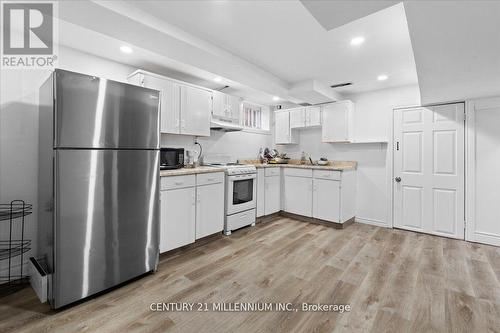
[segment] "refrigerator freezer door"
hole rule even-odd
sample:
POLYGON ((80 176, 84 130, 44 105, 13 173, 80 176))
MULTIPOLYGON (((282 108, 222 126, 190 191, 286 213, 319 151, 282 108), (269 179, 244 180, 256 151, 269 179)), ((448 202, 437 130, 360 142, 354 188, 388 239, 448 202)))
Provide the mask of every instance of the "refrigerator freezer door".
POLYGON ((56 69, 55 76, 55 129, 55 148, 126 148, 155 149, 159 148, 159 92, 155 90, 81 74, 56 69))
POLYGON ((93 294, 155 269, 158 262, 159 248, 159 150, 75 150, 65 149, 56 151, 55 166, 55 257, 53 297, 53 307, 57 308, 93 294))

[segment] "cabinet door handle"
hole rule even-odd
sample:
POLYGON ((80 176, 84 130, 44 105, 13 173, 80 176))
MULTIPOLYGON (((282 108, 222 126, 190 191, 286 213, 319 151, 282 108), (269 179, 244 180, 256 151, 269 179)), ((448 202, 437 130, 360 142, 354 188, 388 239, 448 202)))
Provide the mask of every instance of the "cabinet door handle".
POLYGON ((181 182, 178 181, 173 184, 177 185, 181 185, 185 182, 179 181, 181 182))

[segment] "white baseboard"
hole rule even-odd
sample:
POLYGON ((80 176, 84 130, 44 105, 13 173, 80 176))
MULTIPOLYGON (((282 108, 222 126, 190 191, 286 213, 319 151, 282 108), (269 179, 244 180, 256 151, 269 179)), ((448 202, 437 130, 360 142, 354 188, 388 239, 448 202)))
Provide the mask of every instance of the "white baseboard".
POLYGON ((356 217, 355 220, 355 222, 357 222, 371 225, 388 228, 392 228, 392 226, 388 225, 385 221, 372 219, 360 217, 356 217))
POLYGON ((500 246, 500 237, 497 235, 488 233, 480 232, 474 232, 472 236, 472 239, 465 239, 472 242, 473 242, 491 245, 496 246, 500 246))

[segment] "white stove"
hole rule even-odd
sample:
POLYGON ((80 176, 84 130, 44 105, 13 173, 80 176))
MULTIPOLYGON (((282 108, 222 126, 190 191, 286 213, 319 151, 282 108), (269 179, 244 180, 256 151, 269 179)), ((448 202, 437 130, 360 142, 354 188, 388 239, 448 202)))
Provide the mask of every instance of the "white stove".
POLYGON ((232 163, 223 164, 221 163, 213 163, 209 164, 204 164, 209 166, 220 167, 224 169, 226 174, 229 175, 234 175, 249 174, 256 173, 256 167, 253 165, 244 164, 232 163))
POLYGON ((225 216, 224 233, 229 236, 232 231, 249 225, 255 226, 256 214, 256 203, 257 173, 255 165, 239 164, 222 160, 216 161, 205 161, 204 165, 224 168, 226 177, 225 194, 225 216))

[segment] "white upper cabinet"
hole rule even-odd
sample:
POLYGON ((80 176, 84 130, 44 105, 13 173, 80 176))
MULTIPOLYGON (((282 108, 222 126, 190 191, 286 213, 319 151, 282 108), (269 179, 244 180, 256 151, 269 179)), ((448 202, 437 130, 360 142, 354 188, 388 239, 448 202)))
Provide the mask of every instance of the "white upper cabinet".
POLYGON ((212 98, 213 96, 213 108, 212 115, 218 117, 224 118, 227 117, 226 96, 227 95, 223 93, 218 91, 213 91, 212 98))
POLYGON ((161 91, 161 102, 160 100, 161 115, 160 132, 163 133, 180 134, 180 88, 179 84, 174 81, 166 80, 155 76, 145 75, 141 73, 137 73, 129 78, 129 82, 146 87, 161 91))
POLYGON ((297 133, 292 131, 290 127, 290 111, 279 111, 275 113, 275 144, 293 144, 298 143, 297 133))
POLYGON ((238 97, 226 94, 219 91, 213 91, 213 116, 225 119, 229 119, 235 122, 239 121, 241 99, 238 97))
POLYGON ((161 100, 160 104, 161 112, 161 120, 160 133, 193 135, 200 136, 210 136, 210 115, 212 111, 212 92, 209 90, 192 86, 151 73, 140 71, 136 71, 128 78, 131 83, 158 90, 161 92, 161 100))
POLYGON ((306 127, 321 126, 321 107, 319 106, 312 106, 305 109, 305 117, 306 127))
POLYGON ((299 108, 297 109, 293 109, 289 111, 290 113, 290 128, 300 128, 305 127, 305 109, 303 108, 299 108))
POLYGON ((206 90, 189 86, 181 86, 180 111, 181 118, 180 123, 180 134, 199 136, 210 136, 210 117, 212 105, 212 93, 206 90))
POLYGON ((319 126, 321 125, 321 106, 311 106, 311 107, 291 109, 289 110, 290 114, 290 128, 303 128, 319 126))
POLYGON ((231 119, 235 120, 239 120, 240 116, 241 102, 241 98, 237 97, 238 96, 227 95, 227 103, 229 111, 230 117, 231 119))
POLYGON ((354 118, 354 105, 351 101, 348 100, 344 101, 340 101, 335 103, 324 105, 322 108, 322 142, 354 142, 353 136, 354 126, 353 120, 354 118))

